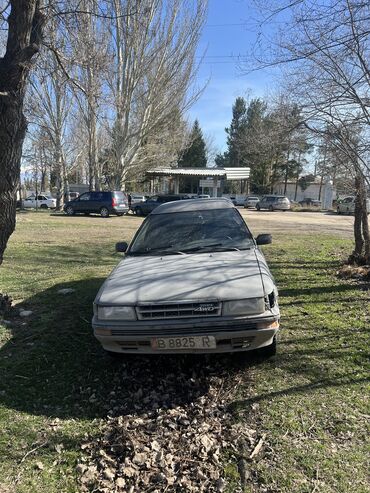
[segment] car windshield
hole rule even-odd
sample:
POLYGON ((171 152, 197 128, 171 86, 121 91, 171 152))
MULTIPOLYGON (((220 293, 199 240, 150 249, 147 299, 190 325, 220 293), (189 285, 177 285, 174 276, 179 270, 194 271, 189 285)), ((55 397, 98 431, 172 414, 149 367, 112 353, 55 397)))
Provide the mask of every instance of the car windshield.
POLYGON ((144 222, 128 252, 128 255, 184 254, 194 252, 204 252, 248 249, 254 245, 252 236, 238 212, 233 208, 224 209, 204 210, 150 215, 144 222))

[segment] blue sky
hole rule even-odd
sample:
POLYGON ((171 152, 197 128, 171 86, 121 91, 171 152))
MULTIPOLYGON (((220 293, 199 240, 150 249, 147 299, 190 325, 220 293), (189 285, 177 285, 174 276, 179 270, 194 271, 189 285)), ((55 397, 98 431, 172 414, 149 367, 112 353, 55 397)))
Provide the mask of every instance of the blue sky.
POLYGON ((197 118, 204 133, 212 138, 215 146, 223 152, 226 148, 226 134, 224 130, 231 123, 232 105, 237 96, 252 97, 264 96, 272 87, 272 76, 265 71, 260 71, 247 75, 242 75, 238 63, 238 56, 243 57, 251 48, 256 38, 256 33, 253 26, 256 15, 252 8, 250 0, 209 0, 209 8, 208 17, 199 46, 199 54, 206 52, 198 74, 198 83, 201 87, 209 79, 208 85, 199 99, 189 111, 189 120, 191 121, 197 118))

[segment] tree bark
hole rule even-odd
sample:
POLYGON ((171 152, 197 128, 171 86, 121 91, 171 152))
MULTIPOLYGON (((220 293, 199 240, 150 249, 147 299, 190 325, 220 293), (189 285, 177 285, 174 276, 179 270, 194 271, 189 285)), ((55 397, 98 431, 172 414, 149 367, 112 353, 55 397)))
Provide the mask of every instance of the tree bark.
POLYGON ((16 192, 19 187, 20 175, 20 164, 23 144, 27 127, 27 123, 23 113, 23 104, 27 80, 33 56, 38 52, 42 36, 44 18, 40 11, 40 0, 10 0, 11 11, 8 20, 8 36, 5 54, 0 60, 0 266, 8 240, 15 228, 16 220, 16 192))
POLYGON ((355 241, 355 248, 352 254, 349 258, 349 263, 357 265, 362 265, 368 263, 370 260, 370 244, 368 219, 367 210, 367 199, 365 182, 364 177, 361 171, 358 171, 355 179, 356 194, 355 203, 354 233, 355 241))

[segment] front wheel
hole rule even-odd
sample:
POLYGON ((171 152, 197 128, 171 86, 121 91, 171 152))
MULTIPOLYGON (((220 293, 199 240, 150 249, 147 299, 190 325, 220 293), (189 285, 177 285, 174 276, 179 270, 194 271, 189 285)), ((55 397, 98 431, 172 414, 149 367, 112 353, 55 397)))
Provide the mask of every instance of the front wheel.
POLYGON ((258 355, 259 355, 264 358, 269 358, 275 356, 277 352, 277 341, 276 336, 274 336, 272 344, 269 345, 261 348, 257 350, 258 355))
POLYGON ((48 208, 47 204, 41 204, 40 207, 40 209, 48 209, 48 208))
POLYGON ((337 214, 340 215, 341 213, 340 209, 339 208, 338 206, 337 210, 337 214))
POLYGON ((73 216, 75 213, 74 209, 72 208, 74 207, 68 206, 66 209, 66 214, 70 216, 73 216))
POLYGON ((274 210, 272 205, 269 206, 269 211, 272 212, 274 211, 272 210, 274 210))
POLYGON ((135 214, 138 216, 142 216, 143 214, 142 209, 139 207, 138 206, 135 210, 135 214))
POLYGON ((102 207, 100 210, 100 213, 101 217, 105 218, 109 217, 109 211, 106 207, 102 207))
POLYGON ((256 208, 257 209, 255 210, 260 211, 260 207, 257 203, 256 208))

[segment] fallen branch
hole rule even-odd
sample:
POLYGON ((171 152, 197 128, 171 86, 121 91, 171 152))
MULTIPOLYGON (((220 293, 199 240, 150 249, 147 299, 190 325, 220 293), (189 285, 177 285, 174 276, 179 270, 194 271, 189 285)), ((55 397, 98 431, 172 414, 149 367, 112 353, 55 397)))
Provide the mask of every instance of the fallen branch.
POLYGON ((266 437, 266 434, 264 434, 260 439, 257 444, 253 451, 252 452, 249 457, 249 459, 252 459, 257 456, 261 449, 263 444, 266 437))

